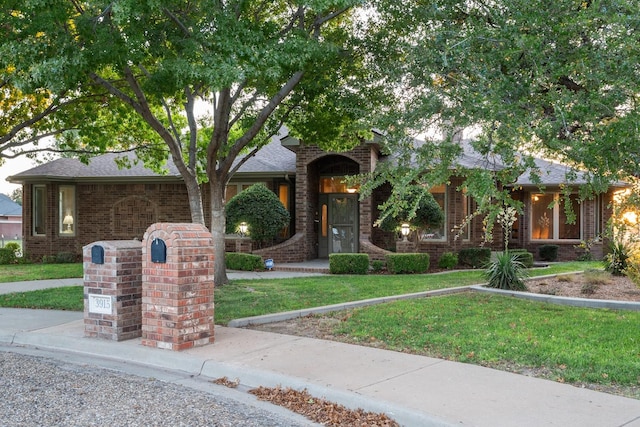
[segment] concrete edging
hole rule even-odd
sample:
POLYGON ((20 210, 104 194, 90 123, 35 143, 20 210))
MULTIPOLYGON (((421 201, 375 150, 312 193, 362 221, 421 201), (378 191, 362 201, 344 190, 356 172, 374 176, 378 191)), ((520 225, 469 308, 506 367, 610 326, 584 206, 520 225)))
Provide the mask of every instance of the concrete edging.
MULTIPOLYGON (((538 294, 489 288, 484 284, 478 284, 461 287, 449 288, 392 296, 376 298, 292 311, 235 319, 228 322, 227 327, 238 328, 290 320, 311 315, 369 306, 388 302, 420 298, 453 294, 470 291, 500 294, 517 298, 560 305, 589 308, 597 308, 621 310, 640 311, 640 302, 634 302, 579 298, 566 297, 538 294)), ((550 278, 566 274, 578 274, 583 272, 577 272, 554 274, 533 277, 528 280, 550 278)))

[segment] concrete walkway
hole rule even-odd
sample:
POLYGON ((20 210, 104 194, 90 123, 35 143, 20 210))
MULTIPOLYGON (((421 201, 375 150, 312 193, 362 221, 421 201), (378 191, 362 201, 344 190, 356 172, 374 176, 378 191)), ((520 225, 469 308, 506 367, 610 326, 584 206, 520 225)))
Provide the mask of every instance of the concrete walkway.
MULTIPOLYGON (((5 348, 42 348, 63 355, 71 353, 94 365, 119 361, 138 368, 140 375, 150 375, 150 369, 177 371, 213 379, 223 377, 239 379, 243 390, 259 386, 275 386, 305 388, 313 395, 351 407, 386 413, 404 426, 444 426, 455 425, 478 426, 627 426, 640 427, 640 400, 625 398, 549 381, 461 363, 329 341, 217 326, 215 344, 181 352, 175 352, 141 346, 141 339, 119 342, 84 338, 83 313, 18 309, 0 309, 0 344, 5 348)), ((3 291, 7 284, 0 284, 3 291)))

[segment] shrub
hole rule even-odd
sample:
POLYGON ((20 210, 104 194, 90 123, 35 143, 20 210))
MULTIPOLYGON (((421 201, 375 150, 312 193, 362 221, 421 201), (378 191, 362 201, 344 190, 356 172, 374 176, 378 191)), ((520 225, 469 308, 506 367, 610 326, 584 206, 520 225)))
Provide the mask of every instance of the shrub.
POLYGON ((486 266, 490 261, 491 257, 491 250, 488 248, 464 248, 459 251, 458 256, 458 260, 461 265, 469 266, 473 268, 482 268, 486 266))
POLYGON ((244 253, 230 252, 225 254, 225 260, 226 268, 233 270, 248 271, 252 271, 263 270, 265 267, 262 258, 258 255, 244 253))
POLYGON ((375 273, 379 273, 383 271, 385 267, 385 263, 383 261, 379 260, 373 260, 371 263, 371 268, 375 273))
POLYGON ((424 273, 429 269, 430 261, 429 253, 404 253, 402 254, 389 254, 385 256, 388 271, 393 274, 407 274, 424 273))
POLYGON ((458 255, 451 252, 447 252, 443 253, 438 262, 438 266, 439 268, 448 269, 454 268, 458 263, 458 255))
POLYGON ((248 226, 248 234, 251 239, 257 242, 264 242, 269 241, 275 238, 281 230, 289 224, 290 215, 275 193, 268 189, 265 184, 255 184, 230 199, 226 206, 226 233, 236 233, 241 222, 246 222, 248 226))
POLYGON ((0 248, 0 265, 12 264, 16 263, 17 259, 15 251, 13 249, 5 247, 6 248, 0 248))
POLYGON ((415 216, 411 221, 411 224, 421 229, 437 228, 441 226, 444 220, 444 213, 442 209, 431 193, 418 188, 410 188, 406 194, 406 204, 400 207, 399 211, 395 217, 386 216, 380 225, 381 229, 387 231, 398 231, 402 222, 404 222, 410 215, 412 205, 417 204, 415 216))
POLYGON ((73 253, 69 252, 61 252, 55 255, 55 263, 74 263, 76 262, 78 257, 73 253))
POLYGON ((487 286, 489 287, 507 290, 523 291, 527 289, 524 280, 526 276, 524 265, 518 259, 518 254, 513 254, 507 251, 498 253, 495 260, 490 262, 484 273, 487 282, 487 286))
POLYGON ((605 260, 605 270, 616 276, 623 276, 625 271, 627 268, 627 260, 629 257, 628 251, 626 247, 623 243, 619 242, 611 242, 609 246, 610 252, 606 255, 605 260))
POLYGON ((538 252, 540 259, 544 261, 554 262, 557 260, 559 245, 543 245, 538 248, 538 252))
POLYGON ((329 268, 331 274, 367 274, 369 267, 369 258, 368 254, 352 253, 334 253, 329 255, 329 268))
POLYGON ((529 268, 533 267, 534 259, 533 254, 524 249, 516 249, 508 251, 512 254, 516 254, 518 260, 522 263, 525 268, 529 268))

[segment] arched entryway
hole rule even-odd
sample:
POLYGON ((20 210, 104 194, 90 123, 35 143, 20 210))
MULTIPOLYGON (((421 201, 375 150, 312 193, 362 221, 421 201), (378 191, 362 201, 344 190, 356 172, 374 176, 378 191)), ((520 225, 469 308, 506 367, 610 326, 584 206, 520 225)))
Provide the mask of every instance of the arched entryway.
POLYGON ((347 176, 359 174, 359 165, 354 161, 343 156, 331 155, 320 159, 315 163, 318 180, 318 191, 317 195, 318 205, 317 230, 318 258, 326 258, 332 253, 357 253, 359 249, 359 206, 357 188, 348 186, 344 179, 347 176))

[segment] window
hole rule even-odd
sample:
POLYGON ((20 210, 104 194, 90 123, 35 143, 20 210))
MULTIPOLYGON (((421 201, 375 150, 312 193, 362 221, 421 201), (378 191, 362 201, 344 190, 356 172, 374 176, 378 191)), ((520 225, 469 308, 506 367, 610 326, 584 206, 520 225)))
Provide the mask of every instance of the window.
POLYGON ((236 195, 242 191, 247 189, 251 186, 255 184, 255 182, 253 183, 232 183, 227 185, 225 191, 225 201, 227 202, 236 195))
POLYGON ((33 235, 45 235, 46 201, 46 187, 43 185, 34 185, 32 189, 33 190, 32 209, 32 231, 33 235))
POLYGON ((430 192, 444 213, 444 219, 442 224, 440 227, 423 230, 420 237, 424 241, 446 241, 446 235, 447 213, 446 204, 446 185, 439 185, 431 188, 430 192))
POLYGON ((59 186, 59 234, 67 236, 71 236, 75 235, 76 225, 75 198, 75 187, 71 186, 59 186))
POLYGON ((576 216, 576 221, 572 224, 568 224, 564 203, 560 203, 560 193, 550 193, 542 194, 531 194, 531 240, 581 240, 581 219, 582 221, 581 208, 577 195, 570 195, 569 201, 576 216))

